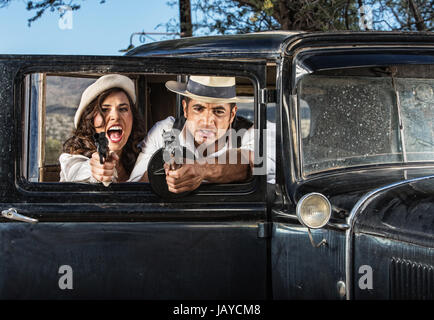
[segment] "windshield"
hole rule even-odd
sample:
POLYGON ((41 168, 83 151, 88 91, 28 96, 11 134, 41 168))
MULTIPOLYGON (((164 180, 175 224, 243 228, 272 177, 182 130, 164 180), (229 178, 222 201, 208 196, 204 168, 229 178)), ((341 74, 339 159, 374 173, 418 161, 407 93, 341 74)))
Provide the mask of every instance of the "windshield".
POLYGON ((433 134, 434 106, 434 79, 432 66, 407 66, 395 68, 369 68, 340 71, 330 71, 304 76, 298 84, 298 109, 303 171, 304 175, 326 170, 361 165, 434 161, 434 138, 433 134))

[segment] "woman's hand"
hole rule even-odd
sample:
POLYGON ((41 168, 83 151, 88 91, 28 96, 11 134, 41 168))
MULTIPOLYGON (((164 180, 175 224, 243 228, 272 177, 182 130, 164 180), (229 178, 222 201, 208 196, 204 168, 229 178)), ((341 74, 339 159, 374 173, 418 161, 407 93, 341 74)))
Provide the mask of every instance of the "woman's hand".
POLYGON ((116 165, 119 159, 118 155, 112 151, 109 156, 103 164, 100 164, 100 160, 98 152, 94 152, 90 160, 91 171, 94 178, 99 181, 103 183, 107 186, 117 178, 116 173, 116 165))

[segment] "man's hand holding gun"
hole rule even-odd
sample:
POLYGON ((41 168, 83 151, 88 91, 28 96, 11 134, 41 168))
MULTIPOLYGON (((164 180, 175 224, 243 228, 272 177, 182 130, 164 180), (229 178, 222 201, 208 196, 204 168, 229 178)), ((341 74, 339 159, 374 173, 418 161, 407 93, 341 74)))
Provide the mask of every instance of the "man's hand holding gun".
POLYGON ((94 178, 99 181, 103 183, 106 187, 110 185, 111 182, 115 182, 117 178, 116 164, 119 159, 118 155, 113 152, 110 152, 108 144, 108 140, 104 132, 94 134, 94 141, 97 148, 97 152, 94 152, 90 160, 91 171, 94 178))
POLYGON ((196 163, 185 163, 187 158, 194 160, 194 155, 190 154, 187 154, 187 149, 183 148, 179 145, 179 142, 171 132, 169 137, 166 133, 163 137, 165 141, 165 147, 163 153, 164 167, 168 189, 172 193, 179 194, 192 191, 198 188, 204 179, 204 175, 203 166, 201 166, 196 163))
POLYGON ((163 132, 164 147, 156 151, 150 161, 147 174, 152 188, 156 194, 166 198, 172 198, 182 196, 197 188, 202 180, 196 174, 192 174, 196 166, 190 163, 194 162, 194 155, 189 152, 186 148, 181 146, 178 139, 179 133, 172 130, 163 132))

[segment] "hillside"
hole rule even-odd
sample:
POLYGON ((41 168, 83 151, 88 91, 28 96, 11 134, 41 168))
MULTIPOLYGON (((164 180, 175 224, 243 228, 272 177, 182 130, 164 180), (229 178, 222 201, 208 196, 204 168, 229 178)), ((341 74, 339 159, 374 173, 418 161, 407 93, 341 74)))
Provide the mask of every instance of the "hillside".
POLYGON ((63 77, 59 76, 47 76, 46 85, 47 90, 46 99, 46 160, 46 164, 56 164, 62 150, 62 145, 72 134, 74 128, 73 121, 76 110, 79 104, 82 93, 96 79, 87 78, 63 77))

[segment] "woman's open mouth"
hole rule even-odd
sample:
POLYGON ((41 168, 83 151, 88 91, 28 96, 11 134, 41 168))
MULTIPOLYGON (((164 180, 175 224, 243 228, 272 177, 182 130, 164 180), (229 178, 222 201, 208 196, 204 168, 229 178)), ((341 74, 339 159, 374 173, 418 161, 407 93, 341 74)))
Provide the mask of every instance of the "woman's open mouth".
POLYGON ((123 136, 123 130, 121 126, 116 125, 111 127, 107 130, 107 135, 109 140, 114 143, 116 143, 120 142, 123 136))

